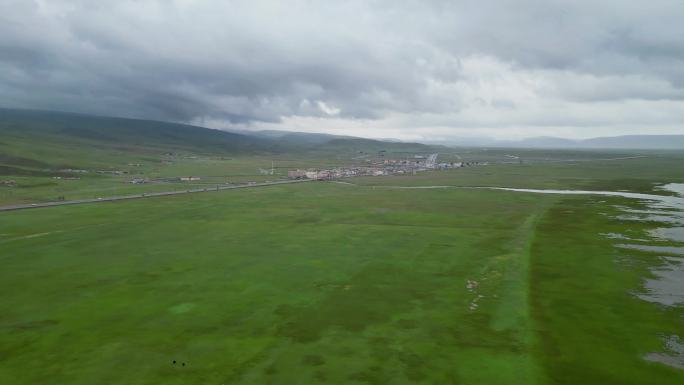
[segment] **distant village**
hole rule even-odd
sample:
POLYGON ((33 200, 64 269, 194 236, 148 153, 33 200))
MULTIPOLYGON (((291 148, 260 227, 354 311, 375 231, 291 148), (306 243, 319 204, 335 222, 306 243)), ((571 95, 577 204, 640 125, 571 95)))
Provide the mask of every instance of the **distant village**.
POLYGON ((415 155, 411 158, 403 159, 389 159, 366 166, 343 167, 339 167, 328 169, 318 169, 294 170, 288 171, 288 179, 295 179, 327 180, 358 176, 376 176, 399 175, 415 175, 416 173, 431 170, 440 170, 458 168, 480 165, 486 165, 486 163, 476 162, 449 162, 437 163, 438 154, 432 154, 428 156, 415 155))
MULTIPOLYGON (((375 161, 368 160, 366 165, 336 167, 325 169, 315 168, 291 170, 287 171, 287 178, 295 180, 330 180, 360 176, 415 175, 420 172, 431 170, 441 170, 483 165, 487 165, 487 162, 437 162, 438 153, 427 155, 414 155, 401 159, 387 159, 375 161)), ((77 180, 82 178, 72 175, 91 173, 117 175, 127 175, 129 171, 115 170, 91 170, 68 168, 57 170, 67 175, 53 176, 53 179, 66 180, 77 180)), ((203 179, 199 176, 182 176, 151 179, 139 176, 130 178, 126 183, 137 184, 145 184, 153 182, 197 182, 203 179)), ((11 187, 17 186, 17 180, 0 180, 0 186, 11 187)), ((276 175, 273 163, 270 169, 258 169, 262 175, 276 175)), ((142 167, 141 163, 128 163, 129 166, 142 167)))

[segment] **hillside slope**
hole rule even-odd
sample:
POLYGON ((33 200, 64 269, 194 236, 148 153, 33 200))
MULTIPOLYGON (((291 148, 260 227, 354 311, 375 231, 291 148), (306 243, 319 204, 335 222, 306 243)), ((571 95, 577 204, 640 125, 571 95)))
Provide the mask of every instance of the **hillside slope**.
POLYGON ((439 148, 417 143, 398 143, 322 134, 280 133, 276 138, 260 133, 236 133, 183 124, 146 120, 85 115, 61 112, 7 109, 0 108, 0 175, 27 175, 27 168, 33 176, 49 169, 83 168, 90 167, 110 168, 126 159, 131 160, 151 157, 157 160, 161 154, 170 152, 191 155, 229 156, 288 154, 306 154, 326 158, 332 154, 345 154, 349 156, 370 153, 429 152, 439 148))
POLYGON ((627 136, 605 137, 601 137, 584 140, 580 142, 583 147, 598 148, 622 148, 665 149, 684 149, 684 135, 625 135, 627 136))
POLYGON ((622 136, 600 137, 578 140, 546 136, 534 137, 518 140, 501 140, 482 138, 470 138, 452 139, 445 142, 451 146, 473 147, 494 147, 517 148, 536 148, 559 149, 639 149, 662 150, 684 150, 684 135, 624 135, 622 136))
POLYGON ((90 141, 101 145, 159 148, 166 148, 226 152, 271 151, 278 147, 276 142, 264 139, 201 127, 182 124, 147 120, 95 116, 58 112, 24 110, 0 109, 0 131, 5 136, 40 138, 64 141, 90 141))

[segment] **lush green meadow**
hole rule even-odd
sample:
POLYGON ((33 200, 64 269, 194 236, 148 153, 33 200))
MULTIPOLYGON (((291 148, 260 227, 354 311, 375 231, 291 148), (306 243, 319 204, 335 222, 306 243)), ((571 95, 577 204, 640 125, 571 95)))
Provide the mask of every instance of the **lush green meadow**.
POLYGON ((645 354, 662 349, 662 334, 684 334, 682 308, 657 306, 634 297, 655 258, 647 253, 625 252, 600 233, 642 234, 657 224, 616 220, 619 205, 639 205, 624 198, 551 196, 499 191, 446 189, 389 189, 380 185, 514 185, 518 187, 599 187, 640 191, 657 182, 684 181, 676 165, 679 155, 659 155, 637 163, 606 161, 491 165, 405 177, 353 179, 357 186, 323 182, 89 205, 58 207, 0 214, 0 383, 131 384, 683 384, 684 371, 642 359, 645 354))
MULTIPOLYGON (((296 168, 304 162, 276 158, 275 163, 274 175, 262 175, 258 169, 270 169, 272 158, 245 156, 237 158, 224 158, 208 156, 188 157, 176 158, 173 163, 165 164, 159 159, 140 162, 137 158, 123 157, 109 168, 127 171, 124 175, 99 174, 92 172, 77 174, 78 180, 56 179, 50 175, 8 175, 0 178, 16 180, 17 186, 0 186, 0 205, 54 201, 61 197, 68 200, 168 191, 179 191, 194 188, 209 187, 228 183, 237 184, 251 182, 260 182, 281 179, 287 176, 287 170, 296 168), (182 176, 191 176, 200 177, 200 181, 182 182, 176 180, 182 176), (146 184, 131 184, 133 178, 147 179, 146 184), (142 166, 129 166, 128 163, 137 164, 142 166)), ((326 164, 325 160, 311 159, 309 164, 317 165, 326 164)))
POLYGON ((487 166, 475 166, 431 173, 425 173, 409 177, 398 176, 379 178, 355 178, 354 183, 368 185, 397 185, 416 186, 437 185, 460 186, 488 186, 551 189, 570 189, 643 192, 651 193, 656 185, 684 180, 684 152, 661 152, 630 150, 614 151, 607 150, 586 151, 515 149, 478 149, 462 150, 454 149, 450 156, 458 155, 465 161, 489 162, 487 166), (521 160, 503 162, 503 156, 510 153, 518 154, 521 160))

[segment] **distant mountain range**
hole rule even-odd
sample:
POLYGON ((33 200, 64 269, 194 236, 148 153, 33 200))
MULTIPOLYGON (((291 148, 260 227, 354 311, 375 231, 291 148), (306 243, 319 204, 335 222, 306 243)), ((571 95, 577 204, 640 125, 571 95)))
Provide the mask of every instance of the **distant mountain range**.
POLYGON ((213 153, 271 153, 301 151, 332 151, 365 152, 382 151, 403 152, 426 152, 439 150, 440 146, 536 148, 637 149, 652 149, 679 150, 684 149, 684 135, 633 135, 574 140, 555 137, 535 137, 517 141, 480 138, 466 138, 443 141, 426 141, 422 144, 391 139, 374 140, 350 136, 275 130, 253 131, 224 131, 183 124, 148 120, 106 117, 62 112, 9 109, 0 108, 0 134, 10 134, 38 141, 76 141, 85 144, 124 147, 170 148, 213 153))
MULTIPOLYGON (((580 148, 593 149, 660 149, 667 150, 684 149, 684 135, 623 135, 625 136, 602 137, 578 140, 547 136, 533 137, 520 140, 501 140, 481 138, 454 139, 446 141, 425 141, 426 144, 447 146, 490 147, 541 148, 576 149, 580 148)), ((280 141, 313 144, 324 144, 339 139, 345 141, 363 140, 381 143, 404 143, 396 139, 384 139, 378 140, 364 139, 356 137, 318 133, 310 133, 287 131, 267 130, 265 131, 239 131, 245 135, 273 139, 280 141)))
POLYGON ((229 130, 229 132, 235 133, 243 135, 273 140, 306 144, 322 144, 334 139, 358 139, 357 137, 317 133, 310 133, 291 131, 269 130, 249 131, 251 130, 229 130))
POLYGON ((231 132, 184 124, 147 120, 97 116, 62 112, 0 108, 0 166, 15 166, 19 157, 24 165, 51 156, 62 153, 64 159, 74 158, 75 152, 88 153, 88 158, 97 161, 99 151, 134 153, 186 152, 222 155, 295 153, 325 154, 330 152, 353 154, 377 152, 433 152, 440 146, 417 143, 390 142, 342 136, 281 131, 231 132), (35 155, 32 159, 26 155, 35 155))
POLYGON ((79 141, 85 143, 109 144, 121 147, 175 148, 207 152, 287 152, 295 150, 329 148, 344 148, 372 151, 378 149, 395 150, 412 149, 418 151, 426 151, 436 146, 416 143, 367 139, 349 136, 283 131, 226 131, 184 124, 150 120, 97 116, 64 112, 0 108, 0 133, 37 140, 79 141))
POLYGON ((452 146, 477 147, 501 147, 520 148, 595 149, 650 149, 673 150, 684 150, 684 135, 625 135, 623 136, 601 137, 577 140, 554 137, 535 137, 518 140, 499 140, 483 138, 474 138, 452 139, 443 142, 435 141, 429 142, 452 146))
MULTIPOLYGON (((462 147, 506 147, 521 148, 596 149, 651 149, 674 150, 684 149, 684 135, 626 135, 622 136, 601 137, 577 140, 548 136, 533 137, 520 140, 501 140, 482 138, 462 138, 443 141, 425 141, 425 144, 462 147)), ((311 133, 271 130, 262 131, 239 131, 238 133, 250 136, 273 139, 283 142, 288 142, 314 145, 328 143, 334 140, 339 140, 352 142, 362 140, 380 143, 404 143, 396 139, 382 139, 378 140, 364 139, 356 137, 318 133, 311 133)))

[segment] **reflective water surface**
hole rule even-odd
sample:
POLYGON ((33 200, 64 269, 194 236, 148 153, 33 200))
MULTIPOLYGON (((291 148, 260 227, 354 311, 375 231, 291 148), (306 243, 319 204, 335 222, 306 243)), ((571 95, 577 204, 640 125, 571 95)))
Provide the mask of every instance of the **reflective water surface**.
MULTIPOLYGON (((551 190, 503 188, 493 188, 499 190, 549 194, 617 196, 642 200, 647 209, 634 209, 626 207, 619 207, 624 214, 617 218, 627 221, 646 221, 663 223, 663 227, 651 231, 647 234, 651 239, 633 239, 624 234, 611 233, 601 234, 605 237, 623 242, 614 245, 619 248, 637 250, 657 254, 662 263, 650 269, 652 276, 643 279, 643 291, 635 294, 640 299, 664 306, 682 306, 684 301, 684 184, 666 184, 656 189, 677 194, 669 196, 623 192, 601 191, 551 190)), ((679 335, 668 335, 663 337, 663 351, 645 354, 644 359, 661 363, 684 370, 684 341, 679 335)))
MULTIPOLYGON (((651 268, 651 277, 644 277, 642 290, 634 294, 639 298, 661 306, 676 307, 684 305, 684 183, 671 183, 655 187, 656 190, 665 192, 670 195, 647 194, 618 191, 557 190, 551 189, 531 189, 500 187, 418 186, 387 186, 383 188, 414 189, 481 189, 546 194, 616 196, 640 200, 646 208, 639 209, 623 206, 615 206, 623 213, 616 218, 625 221, 644 221, 661 223, 662 227, 658 228, 634 238, 626 234, 612 233, 604 233, 599 235, 621 242, 614 246, 623 249, 652 253, 660 259, 661 263, 651 268), (646 236, 650 239, 641 239, 646 236)), ((646 354, 643 359, 657 362, 684 370, 684 339, 677 335, 664 335, 662 351, 646 354)))

